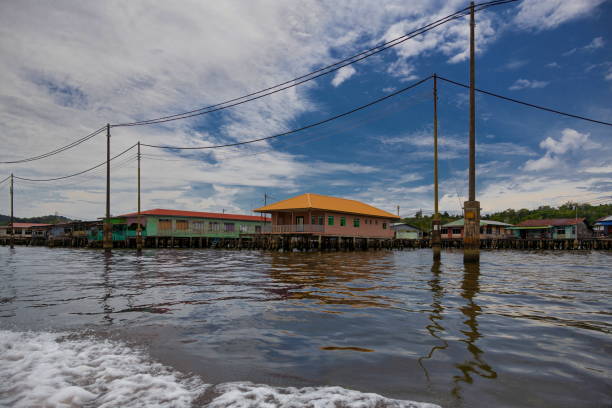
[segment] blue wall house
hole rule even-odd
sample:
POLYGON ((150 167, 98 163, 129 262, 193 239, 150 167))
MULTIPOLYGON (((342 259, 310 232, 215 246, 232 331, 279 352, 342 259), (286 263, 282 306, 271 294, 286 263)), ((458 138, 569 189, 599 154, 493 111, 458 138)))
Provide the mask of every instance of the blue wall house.
POLYGON ((595 236, 599 237, 603 237, 607 238, 612 236, 612 215, 600 218, 595 222, 594 226, 594 230, 595 236))

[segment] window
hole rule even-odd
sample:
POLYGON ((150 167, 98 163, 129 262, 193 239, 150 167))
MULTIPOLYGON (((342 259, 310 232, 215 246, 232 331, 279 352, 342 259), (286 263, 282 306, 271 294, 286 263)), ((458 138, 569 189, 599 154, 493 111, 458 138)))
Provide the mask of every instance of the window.
POLYGON ((341 217, 340 220, 340 226, 346 226, 346 217, 341 217))
POLYGON ((461 229, 459 228, 453 228, 452 232, 453 234, 457 234, 457 235, 461 234, 461 229))
POLYGON ((375 224, 378 225, 378 220, 375 220, 375 224))
POLYGON ((442 234, 448 234, 448 228, 442 228, 441 231, 442 234))
POLYGON ((212 232, 219 232, 220 230, 220 226, 219 222, 210 222, 209 225, 209 231, 212 232))
POLYGON ((241 233, 245 233, 249 231, 248 225, 246 225, 242 224, 241 226, 240 224, 240 231, 241 233))
POLYGON ((192 229, 196 232, 200 232, 204 230, 204 223, 201 221, 193 221, 192 224, 192 229))
POLYGON ((360 227, 360 219, 358 218, 354 218, 354 227, 358 227, 356 228, 360 227))
POLYGON ((488 234, 492 234, 492 228, 491 226, 487 226, 486 229, 486 233, 488 234))
POLYGON ((334 224, 334 216, 328 216, 328 224, 329 226, 333 226, 334 224))
POLYGON ((179 231, 187 231, 188 229, 188 221, 186 220, 176 220, 176 230, 179 231))
POLYGON ((311 216, 311 225, 315 225, 316 223, 316 218, 315 216, 311 216))
POLYGON ((387 223, 383 223, 382 226, 383 229, 387 229, 387 223))
POLYGON ((30 235, 32 234, 32 230, 25 230, 25 235, 30 235))
POLYGON ((162 230, 171 230, 172 228, 172 221, 168 219, 159 219, 159 229, 162 230))
POLYGON ((227 232, 234 232, 235 230, 235 224, 233 223, 224 223, 224 231, 227 232))
POLYGON ((260 225, 256 225, 255 228, 255 233, 261 233, 261 231, 262 227, 260 225))
POLYGON ((324 225, 324 216, 319 216, 319 225, 324 225))

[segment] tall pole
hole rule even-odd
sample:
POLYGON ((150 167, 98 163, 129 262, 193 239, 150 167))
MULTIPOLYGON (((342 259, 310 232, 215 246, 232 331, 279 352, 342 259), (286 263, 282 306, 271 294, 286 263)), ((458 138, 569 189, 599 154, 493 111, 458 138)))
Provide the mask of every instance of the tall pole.
POLYGON ((10 249, 14 248, 14 213, 13 209, 14 205, 14 178, 12 173, 11 172, 10 189, 10 249))
POLYGON ((112 227, 110 217, 110 136, 110 124, 107 124, 107 155, 106 168, 107 172, 106 189, 106 213, 104 225, 103 236, 103 247, 106 252, 110 252, 113 246, 112 237, 112 227))
POLYGON ((137 160, 138 164, 137 175, 137 188, 138 192, 137 205, 138 216, 137 223, 138 221, 137 227, 136 246, 138 252, 142 251, 143 245, 142 233, 141 222, 141 160, 140 145, 140 141, 138 141, 137 150, 137 160))
POLYGON ((464 204, 464 262, 479 262, 480 248, 480 203, 476 201, 475 158, 475 27, 474 2, 471 2, 470 7, 470 117, 469 140, 469 198, 464 204))
POLYGON ((433 100, 434 122, 434 214, 432 222, 432 235, 431 240, 433 256, 433 261, 439 261, 441 257, 441 248, 440 223, 441 225, 439 210, 438 174, 438 132, 437 109, 437 74, 434 73, 433 78, 433 100))

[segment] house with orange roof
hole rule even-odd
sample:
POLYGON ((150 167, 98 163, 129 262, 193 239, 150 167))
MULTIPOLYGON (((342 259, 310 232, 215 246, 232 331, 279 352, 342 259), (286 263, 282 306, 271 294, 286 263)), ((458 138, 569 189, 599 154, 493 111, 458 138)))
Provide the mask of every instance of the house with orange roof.
POLYGON ((390 226, 400 218, 393 214, 359 201, 310 193, 307 193, 255 209, 255 212, 271 214, 271 223, 264 231, 271 234, 299 234, 326 236, 363 238, 386 238, 390 239, 394 237, 394 231, 390 226))

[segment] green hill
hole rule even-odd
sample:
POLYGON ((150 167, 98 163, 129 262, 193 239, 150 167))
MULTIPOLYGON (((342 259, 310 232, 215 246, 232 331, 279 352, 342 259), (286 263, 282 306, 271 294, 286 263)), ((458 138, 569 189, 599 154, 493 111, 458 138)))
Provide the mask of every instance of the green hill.
MULTIPOLYGON (((69 222, 73 220, 63 216, 49 215, 44 216, 32 217, 25 218, 15 217, 14 222, 39 223, 50 224, 54 224, 64 222, 69 222)), ((0 214, 0 225, 5 225, 9 224, 10 220, 10 216, 0 214)))

